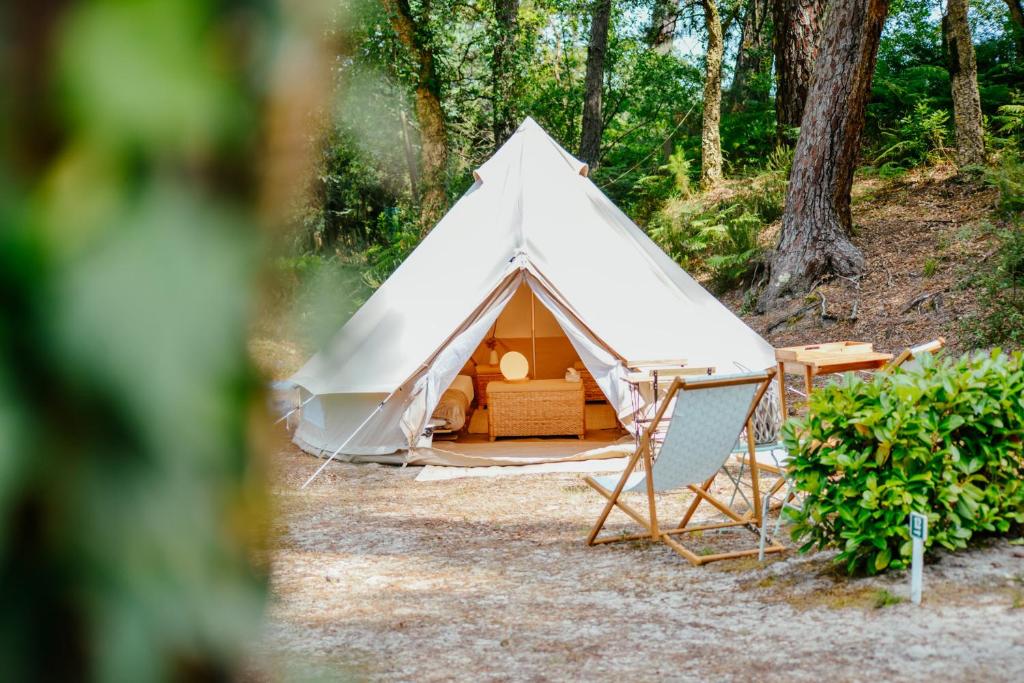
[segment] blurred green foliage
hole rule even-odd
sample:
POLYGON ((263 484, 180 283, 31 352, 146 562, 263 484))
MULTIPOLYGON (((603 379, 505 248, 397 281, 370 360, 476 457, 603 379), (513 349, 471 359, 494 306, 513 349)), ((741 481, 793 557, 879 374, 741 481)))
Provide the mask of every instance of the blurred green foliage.
POLYGON ((0 107, 3 153, 0 161, 0 414, 0 676, 5 680, 141 681, 227 679, 237 670, 244 647, 258 632, 265 594, 264 571, 258 566, 265 507, 256 436, 262 410, 257 381, 246 354, 246 335, 257 285, 261 239, 252 213, 256 143, 262 95, 254 89, 276 20, 258 3, 103 0, 6 8, 1 23, 10 69, 0 107))

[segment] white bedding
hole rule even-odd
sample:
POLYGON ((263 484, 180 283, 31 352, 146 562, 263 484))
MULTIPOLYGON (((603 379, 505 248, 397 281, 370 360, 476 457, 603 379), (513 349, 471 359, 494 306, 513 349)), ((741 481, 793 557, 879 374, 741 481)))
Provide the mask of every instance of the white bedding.
POLYGON ((458 375, 442 396, 432 415, 436 419, 444 420, 444 425, 434 431, 458 431, 465 425, 468 408, 474 397, 473 381, 471 377, 464 375, 458 375))

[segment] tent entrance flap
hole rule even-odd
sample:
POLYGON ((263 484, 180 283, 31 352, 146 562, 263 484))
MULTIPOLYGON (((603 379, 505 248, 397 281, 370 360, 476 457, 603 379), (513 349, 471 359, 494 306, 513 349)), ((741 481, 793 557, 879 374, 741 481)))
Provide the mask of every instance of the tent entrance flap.
POLYGON ((406 439, 405 449, 415 449, 428 421, 445 390, 454 380, 459 371, 470 359, 511 299, 523 280, 522 272, 517 272, 514 276, 499 286, 478 311, 475 319, 462 326, 438 352, 422 374, 411 380, 412 386, 411 398, 401 419, 401 426, 406 439))
POLYGON ((626 429, 632 431, 632 403, 624 380, 627 373, 625 365, 615 353, 580 322, 579 318, 561 302, 551 290, 546 287, 534 273, 530 272, 525 278, 534 295, 553 316, 583 363, 596 382, 614 410, 619 421, 626 429))

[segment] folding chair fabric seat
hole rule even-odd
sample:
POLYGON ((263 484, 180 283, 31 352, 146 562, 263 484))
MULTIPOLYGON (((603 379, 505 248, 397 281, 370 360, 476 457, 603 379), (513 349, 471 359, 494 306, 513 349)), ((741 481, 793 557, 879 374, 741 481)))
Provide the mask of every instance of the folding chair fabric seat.
MULTIPOLYGON (((702 378, 677 378, 667 392, 638 449, 621 475, 584 478, 607 500, 604 510, 588 537, 588 544, 643 538, 663 541, 694 564, 758 553, 757 548, 700 557, 670 537, 692 531, 733 526, 751 526, 760 523, 760 505, 756 504, 743 516, 709 493, 710 486, 731 455, 740 432, 746 427, 755 501, 759 498, 757 460, 753 443, 752 414, 774 375, 774 370, 760 373, 750 373, 702 378), (678 527, 663 530, 658 526, 654 493, 672 491, 683 487, 688 488, 697 495, 678 527), (636 521, 647 527, 648 534, 600 539, 596 538, 613 507, 618 507, 636 521), (725 523, 690 527, 688 523, 700 502, 707 502, 730 519, 725 523), (648 498, 648 519, 618 498, 623 492, 646 491, 648 498), (671 405, 671 420, 655 457, 654 436, 671 405), (642 459, 643 470, 637 469, 642 459)), ((774 544, 766 551, 777 552, 784 548, 774 544)))

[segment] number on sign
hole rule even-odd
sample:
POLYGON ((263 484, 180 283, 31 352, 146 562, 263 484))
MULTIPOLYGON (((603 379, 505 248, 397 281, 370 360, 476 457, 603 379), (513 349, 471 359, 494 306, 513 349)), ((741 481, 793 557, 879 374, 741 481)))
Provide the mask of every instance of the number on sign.
POLYGON ((910 515, 910 536, 915 539, 925 540, 927 537, 927 516, 920 513, 912 512, 910 515))

